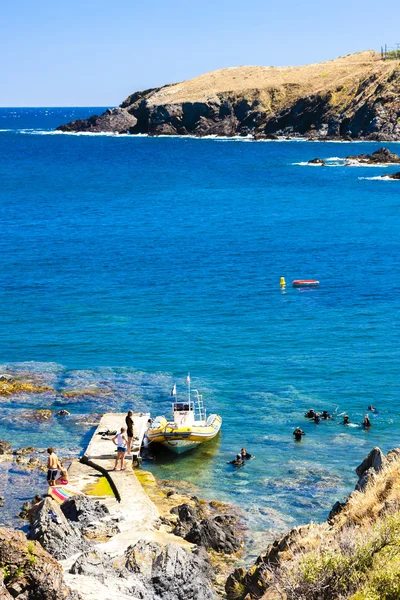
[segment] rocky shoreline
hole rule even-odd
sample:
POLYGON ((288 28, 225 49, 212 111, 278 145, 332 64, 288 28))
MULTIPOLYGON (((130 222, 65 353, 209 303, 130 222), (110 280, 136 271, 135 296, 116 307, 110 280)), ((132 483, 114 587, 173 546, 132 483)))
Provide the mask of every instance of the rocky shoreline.
MULTIPOLYGON (((400 513, 400 495, 395 482, 400 473, 400 449, 395 449, 384 455, 379 448, 374 448, 356 470, 358 479, 355 489, 345 502, 336 502, 325 523, 296 527, 273 542, 250 568, 236 567, 243 548, 243 532, 236 514, 230 513, 227 505, 204 501, 161 486, 150 473, 142 472, 145 489, 158 504, 160 515, 158 528, 171 531, 175 537, 165 543, 146 537, 137 540, 122 551, 107 542, 120 535, 125 522, 101 500, 82 495, 66 500, 61 506, 48 496, 37 507, 28 535, 8 528, 0 528, 0 566, 3 576, 0 586, 0 598, 23 600, 77 600, 108 599, 113 592, 122 600, 134 597, 143 600, 206 600, 222 597, 232 600, 274 599, 279 600, 309 599, 314 600, 350 598, 356 589, 369 584, 368 576, 373 567, 372 563, 363 578, 359 574, 356 587, 353 580, 349 581, 347 590, 336 591, 336 575, 323 571, 311 586, 308 574, 304 580, 303 563, 309 559, 318 562, 325 552, 344 551, 342 547, 349 535, 360 539, 357 543, 369 545, 368 536, 376 536, 376 531, 400 513), (327 592, 324 587, 327 577, 331 578, 327 592)), ((377 552, 385 548, 386 535, 377 552)))

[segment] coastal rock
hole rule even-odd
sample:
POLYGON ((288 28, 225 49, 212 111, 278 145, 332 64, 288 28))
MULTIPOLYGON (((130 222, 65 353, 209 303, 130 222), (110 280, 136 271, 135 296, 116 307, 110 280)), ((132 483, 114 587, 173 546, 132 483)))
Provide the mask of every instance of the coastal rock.
POLYGON ((99 582, 112 592, 115 597, 132 597, 144 600, 152 600, 156 598, 162 600, 211 600, 216 598, 209 579, 214 576, 208 562, 201 557, 186 551, 179 545, 172 543, 162 546, 154 542, 145 540, 140 540, 135 544, 129 547, 121 559, 113 559, 108 555, 95 550, 83 553, 75 562, 70 569, 71 574, 89 577, 99 582))
POLYGON ((372 469, 376 472, 378 472, 385 466, 387 461, 385 456, 382 452, 378 447, 374 447, 360 465, 356 468, 356 472, 359 478, 362 478, 365 473, 370 469, 372 469))
POLYGON ((400 156, 396 154, 392 153, 386 148, 383 147, 371 154, 365 154, 350 156, 345 157, 347 160, 356 161, 360 163, 367 164, 400 164, 400 156))
POLYGON ((0 590, 0 598, 6 599, 13 598, 17 600, 72 600, 79 597, 71 593, 65 584, 62 569, 56 560, 52 557, 36 542, 28 542, 24 532, 4 528, 0 528, 0 572, 2 572, 3 580, 0 590))
POLYGON ((382 61, 379 54, 368 50, 327 62, 300 67, 286 67, 282 78, 282 70, 271 67, 238 67, 219 70, 182 82, 132 93, 118 108, 108 110, 100 116, 95 115, 86 120, 80 120, 57 127, 61 132, 107 132, 157 135, 232 136, 252 136, 256 139, 274 139, 278 136, 293 137, 305 136, 312 140, 343 139, 400 140, 398 85, 400 74, 399 61, 382 61))
POLYGON ((383 177, 388 177, 389 179, 400 180, 400 172, 395 172, 397 173, 390 174, 386 176, 386 175, 381 176, 383 177))
POLYGON ((88 132, 97 133, 101 132, 126 133, 136 126, 137 122, 136 117, 129 113, 126 109, 118 107, 113 109, 107 109, 101 116, 95 115, 86 120, 77 120, 57 129, 66 132, 88 132))
POLYGON ((67 520, 64 514, 57 503, 48 496, 38 507, 35 513, 31 527, 27 539, 39 541, 43 547, 57 560, 62 560, 67 558, 78 552, 86 551, 89 547, 89 542, 83 538, 78 527, 67 520))
POLYGON ((194 544, 223 553, 231 554, 239 550, 243 542, 241 533, 235 528, 236 518, 229 515, 219 515, 212 518, 199 518, 199 511, 195 508, 187 504, 183 504, 170 511, 177 513, 179 520, 174 529, 175 534, 194 544))
POLYGON ((77 495, 63 502, 60 509, 68 521, 76 523, 78 527, 82 528, 87 526, 94 522, 100 521, 109 514, 108 508, 103 504, 97 500, 92 499, 84 495, 77 495))
POLYGON ((313 165, 317 165, 326 166, 326 164, 324 160, 319 158, 315 158, 315 159, 310 160, 309 159, 308 164, 313 165))

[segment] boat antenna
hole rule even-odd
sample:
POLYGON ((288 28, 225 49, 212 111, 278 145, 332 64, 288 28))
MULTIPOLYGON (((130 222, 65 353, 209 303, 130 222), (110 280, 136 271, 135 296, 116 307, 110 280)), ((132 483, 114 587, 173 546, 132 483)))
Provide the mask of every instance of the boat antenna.
POLYGON ((189 372, 186 380, 188 384, 188 395, 189 403, 190 405, 191 397, 191 385, 190 372, 189 372))

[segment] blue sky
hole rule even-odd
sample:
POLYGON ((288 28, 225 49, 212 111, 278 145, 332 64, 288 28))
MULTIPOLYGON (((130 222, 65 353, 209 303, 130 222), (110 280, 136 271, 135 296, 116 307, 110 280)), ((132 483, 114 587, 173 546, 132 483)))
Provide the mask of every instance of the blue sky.
POLYGON ((317 62, 365 49, 379 49, 382 44, 400 42, 400 2, 391 0, 376 4, 373 0, 337 0, 333 2, 286 0, 218 1, 136 0, 113 2, 109 0, 69 0, 65 2, 42 0, 2 0, 0 48, 1 63, 0 106, 115 106, 134 91, 190 78, 205 72, 228 66, 249 65, 287 65, 317 62))

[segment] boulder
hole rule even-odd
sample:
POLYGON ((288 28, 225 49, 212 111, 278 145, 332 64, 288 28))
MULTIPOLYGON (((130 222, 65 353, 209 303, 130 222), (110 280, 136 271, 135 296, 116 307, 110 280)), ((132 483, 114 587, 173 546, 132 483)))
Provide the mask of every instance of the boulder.
POLYGON ((65 584, 62 569, 58 562, 43 549, 41 545, 34 541, 28 542, 23 532, 5 528, 0 528, 0 570, 3 579, 0 589, 0 598, 5 600, 11 598, 18 600, 71 600, 78 597, 71 593, 65 584))
POLYGON ((77 495, 63 502, 61 506, 61 510, 67 520, 76 524, 79 528, 83 528, 95 522, 99 522, 105 517, 109 515, 109 511, 107 507, 99 501, 83 495, 77 495))
POLYGON ((194 544, 223 553, 231 554, 237 551, 242 545, 242 533, 237 530, 235 526, 237 519, 229 515, 219 515, 212 518, 200 518, 200 511, 196 508, 187 504, 181 504, 170 511, 178 515, 179 520, 174 529, 175 534, 194 544))
MULTIPOLYGON (((400 172, 395 172, 397 173, 389 174, 387 177, 391 179, 398 180, 400 180, 400 172)), ((386 177, 384 174, 382 177, 386 177)))
POLYGON ((89 542, 84 539, 78 527, 72 523, 68 521, 59 506, 53 499, 46 497, 43 502, 39 504, 35 513, 31 527, 27 539, 39 541, 43 547, 57 560, 62 560, 67 558, 78 552, 81 552, 89 549, 89 542))

